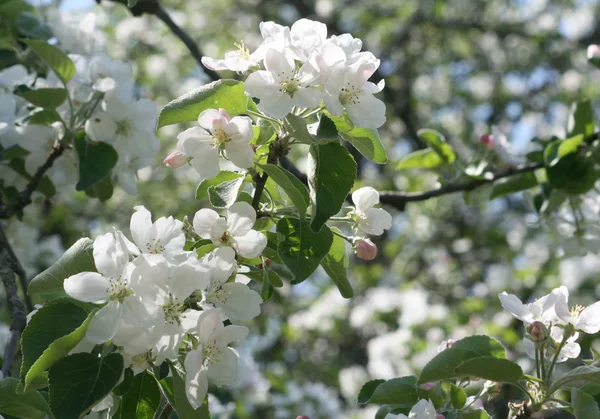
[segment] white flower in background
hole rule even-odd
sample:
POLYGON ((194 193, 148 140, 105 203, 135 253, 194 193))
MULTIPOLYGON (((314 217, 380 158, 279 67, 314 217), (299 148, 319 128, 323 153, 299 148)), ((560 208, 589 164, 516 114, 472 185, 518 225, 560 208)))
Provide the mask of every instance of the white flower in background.
POLYGON ((379 208, 374 208, 375 205, 379 204, 379 194, 373 187, 364 187, 357 190, 352 193, 352 200, 356 207, 349 214, 354 220, 359 234, 368 235, 381 235, 386 230, 390 229, 392 224, 392 216, 386 210, 379 208))
POLYGON ((116 177, 117 183, 125 192, 131 195, 137 195, 137 175, 138 171, 151 165, 154 160, 154 156, 150 157, 151 156, 144 157, 122 153, 119 153, 119 157, 116 165, 113 171, 114 176, 116 177))
POLYGON ((18 64, 4 69, 0 71, 0 88, 5 89, 8 93, 12 93, 15 87, 20 84, 28 84, 32 82, 35 78, 35 74, 28 74, 27 69, 22 65, 18 64))
POLYGON ((236 375, 238 359, 238 354, 228 346, 233 342, 244 339, 248 333, 248 329, 244 326, 232 325, 224 326, 218 308, 202 312, 198 320, 197 332, 199 340, 198 348, 189 352, 184 362, 186 373, 186 396, 193 408, 197 408, 203 404, 208 388, 208 378, 217 386, 230 385, 234 383, 236 375))
MULTIPOLYGON (((94 315, 87 329, 87 339, 94 343, 103 343, 111 339, 117 332, 121 319, 130 324, 151 325, 156 315, 157 307, 150 301, 144 301, 135 293, 130 281, 129 262, 129 254, 125 243, 118 234, 107 233, 96 238, 93 247, 93 257, 98 272, 82 272, 64 279, 64 291, 71 297, 81 301, 99 304, 108 303, 94 315)), ((138 290, 152 295, 150 288, 144 283, 139 285, 138 290)))
POLYGON ((199 316, 201 312, 187 308, 184 302, 195 290, 205 290, 208 285, 208 278, 205 271, 199 263, 190 261, 176 265, 172 265, 161 255, 143 255, 132 262, 135 266, 131 273, 131 280, 132 286, 145 287, 152 290, 144 296, 144 300, 152 300, 154 305, 159 308, 159 313, 156 318, 152 332, 157 342, 153 351, 159 362, 165 359, 176 359, 179 352, 179 347, 183 341, 184 335, 197 327, 199 316))
POLYGON ((600 331, 600 302, 597 302, 587 307, 585 307, 578 305, 569 310, 568 301, 569 294, 568 290, 564 285, 559 288, 562 292, 558 293, 555 305, 555 310, 558 317, 558 322, 563 325, 571 324, 576 331, 580 331, 587 334, 594 334, 600 331))
POLYGON ((16 111, 16 101, 14 95, 7 93, 0 93, 0 145, 5 149, 17 144, 17 134, 15 129, 16 111))
POLYGON ((431 400, 427 400, 421 399, 417 404, 413 406, 408 416, 401 414, 387 414, 384 419, 436 419, 436 410, 431 400))
POLYGON ((283 118, 291 111, 293 106, 300 108, 315 108, 321 103, 322 92, 316 86, 319 82, 321 76, 319 67, 315 61, 307 61, 297 70, 293 54, 288 48, 281 51, 274 49, 269 49, 266 53, 264 61, 265 70, 257 71, 251 74, 244 83, 246 94, 261 99, 258 108, 267 115, 277 118, 283 118))
POLYGON ((220 171, 218 156, 224 151, 228 159, 238 167, 246 169, 252 166, 254 162, 254 152, 249 142, 253 138, 252 121, 249 117, 242 116, 230 117, 224 109, 209 109, 202 112, 198 118, 199 127, 190 128, 178 135, 178 149, 188 156, 193 158, 191 164, 203 179, 213 179, 220 171))
POLYGON ((197 212, 194 217, 193 222, 194 231, 203 239, 210 239, 216 246, 227 246, 231 247, 241 256, 247 258, 254 258, 260 255, 266 246, 267 242, 266 236, 262 233, 252 229, 256 219, 256 212, 247 202, 237 202, 228 209, 226 218, 220 217, 218 213, 210 209, 202 209, 197 212))
POLYGON ((126 100, 130 98, 133 90, 134 84, 132 69, 130 64, 117 60, 113 61, 107 56, 102 55, 91 58, 89 65, 89 76, 93 89, 99 92, 105 93, 109 96, 115 95, 119 98, 126 100))
POLYGON ((371 53, 366 53, 362 59, 348 66, 346 62, 340 62, 331 69, 325 88, 323 99, 327 110, 333 114, 338 116, 343 114, 345 109, 353 123, 360 127, 376 129, 382 126, 386 122, 385 109, 385 104, 373 95, 382 91, 384 84, 383 80, 376 85, 368 80, 379 67, 380 60, 376 59, 371 53))
POLYGON ((141 253, 154 254, 162 254, 167 258, 173 258, 183 253, 183 248, 185 244, 185 236, 182 229, 184 224, 179 220, 175 220, 172 216, 159 218, 152 224, 152 214, 143 206, 134 206, 135 212, 130 219, 130 229, 133 241, 137 246, 141 253))
POLYGON ((61 49, 70 53, 83 54, 90 55, 97 52, 102 48, 106 41, 104 32, 99 29, 96 23, 97 13, 91 12, 84 15, 59 12, 50 23, 53 35, 57 38, 59 45, 61 49))
POLYGON ((234 321, 244 321, 249 320, 259 315, 261 311, 260 304, 263 302, 261 296, 257 292, 252 290, 246 285, 250 279, 242 275, 236 275, 236 282, 228 282, 232 274, 235 270, 237 266, 235 262, 235 252, 230 247, 220 247, 216 251, 211 253, 203 261, 208 267, 208 272, 210 276, 210 283, 204 295, 203 306, 213 306, 220 309, 227 318, 234 321))
POLYGON ((493 127, 492 132, 494 140, 494 148, 496 151, 500 160, 506 164, 512 166, 516 166, 522 164, 526 162, 525 156, 521 155, 514 151, 512 146, 507 137, 502 133, 498 127, 493 127))

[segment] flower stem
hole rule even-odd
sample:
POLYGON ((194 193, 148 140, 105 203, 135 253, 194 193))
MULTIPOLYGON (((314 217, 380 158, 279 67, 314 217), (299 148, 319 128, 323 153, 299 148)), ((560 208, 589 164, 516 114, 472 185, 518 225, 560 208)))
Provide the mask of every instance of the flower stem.
POLYGON ((340 237, 345 240, 351 244, 353 244, 353 240, 351 238, 344 235, 340 233, 338 233, 334 230, 332 228, 331 232, 336 235, 340 237))
POLYGON ((536 348, 535 351, 535 360, 536 370, 536 374, 538 378, 542 378, 541 376, 540 357, 540 352, 538 348, 536 348))
POLYGON ((565 333, 561 342, 556 350, 548 370, 546 381, 549 383, 552 377, 553 372, 557 361, 561 351, 567 342, 567 341, 570 337, 569 333, 565 333))

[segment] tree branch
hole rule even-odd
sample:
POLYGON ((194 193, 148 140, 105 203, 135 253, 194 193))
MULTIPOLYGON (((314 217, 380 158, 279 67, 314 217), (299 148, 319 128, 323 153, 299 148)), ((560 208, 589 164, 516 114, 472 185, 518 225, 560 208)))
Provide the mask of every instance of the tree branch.
POLYGON ((41 180, 45 174, 52 166, 55 160, 63 154, 65 148, 61 143, 56 142, 51 152, 44 163, 36 172, 29 181, 23 191, 21 191, 16 199, 0 206, 0 219, 8 219, 22 210, 26 206, 32 202, 32 194, 38 187, 41 180))
POLYGON ((21 334, 26 325, 26 314, 25 307, 18 295, 18 289, 15 280, 15 274, 21 269, 18 261, 13 257, 14 253, 10 247, 1 225, 0 226, 0 276, 6 291, 7 300, 12 319, 10 326, 10 333, 8 341, 5 348, 4 359, 4 363, 2 367, 2 373, 4 377, 9 376, 17 352, 21 334))

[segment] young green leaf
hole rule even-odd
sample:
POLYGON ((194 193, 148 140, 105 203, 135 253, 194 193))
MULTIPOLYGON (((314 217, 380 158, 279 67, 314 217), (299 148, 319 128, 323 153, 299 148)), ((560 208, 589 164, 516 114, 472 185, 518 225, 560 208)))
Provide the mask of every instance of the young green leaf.
POLYGON ((426 148, 424 149, 415 151, 404 156, 399 162, 396 167, 397 170, 410 169, 431 169, 446 165, 446 161, 440 157, 441 156, 431 148, 426 148))
POLYGON ((573 408, 573 412, 576 419, 600 419, 600 410, 596 401, 592 396, 576 388, 573 388, 571 394, 571 403, 573 408))
POLYGON ((53 416, 47 401, 39 391, 32 391, 25 393, 16 392, 19 382, 16 378, 6 377, 0 381, 0 415, 9 415, 16 418, 39 419, 53 416))
POLYGON ((143 371, 135 376, 128 391, 123 395, 121 408, 123 417, 141 419, 152 419, 160 406, 161 396, 157 381, 147 371, 143 371))
POLYGON ((76 69, 74 64, 68 56, 62 51, 56 47, 51 45, 44 41, 29 39, 27 40, 22 40, 22 42, 30 46, 35 53, 52 69, 61 81, 65 84, 71 80, 76 73, 76 69))
MULTIPOLYGON (((341 295, 345 298, 352 298, 354 295, 354 291, 347 277, 347 271, 349 260, 346 250, 345 240, 338 235, 334 233, 333 243, 328 252, 321 262, 321 265, 337 287, 341 295)), ((341 234, 340 230, 332 226, 331 231, 341 234)))
POLYGON ((168 103, 161 111, 159 115, 157 129, 169 125, 185 122, 196 121, 200 113, 207 109, 216 108, 223 108, 232 116, 246 113, 248 109, 253 111, 257 110, 253 102, 245 95, 243 82, 229 79, 222 79, 208 84, 191 91, 168 103))
POLYGON ((374 392, 378 386, 386 381, 382 379, 377 379, 366 382, 362 387, 359 393, 358 398, 358 404, 366 404, 372 396, 374 392))
MULTIPOLYGON (((406 405, 413 406, 419 399, 417 393, 417 378, 413 376, 406 376, 385 381, 376 386, 366 401, 364 401, 367 395, 366 391, 361 390, 362 396, 362 404, 383 404, 406 405)), ((361 403, 360 398, 360 393, 359 396, 359 403, 361 403)))
POLYGON ((216 208, 228 208, 235 203, 245 178, 241 176, 235 179, 230 180, 208 187, 208 195, 211 205, 216 208))
POLYGON ((581 134, 585 137, 589 137, 594 133, 595 127, 595 115, 593 106, 590 100, 587 100, 574 103, 573 102, 567 128, 568 136, 571 137, 581 134))
POLYGON ((307 170, 311 200, 313 204, 313 218, 311 224, 312 231, 318 231, 326 222, 330 218, 340 211, 356 179, 356 163, 346 148, 338 143, 330 143, 311 146, 307 170))
POLYGON ((460 388, 454 384, 450 382, 450 399, 452 404, 455 409, 459 409, 463 408, 467 400, 467 396, 465 392, 460 388))
POLYGON ((490 417, 488 413, 484 410, 480 409, 476 410, 475 410, 464 412, 460 412, 458 416, 458 419, 490 419, 490 417))
POLYGON ((281 167, 273 164, 258 165, 264 171, 280 186, 290 199, 298 211, 301 217, 303 218, 310 203, 310 198, 308 189, 298 178, 288 171, 281 167))
POLYGON ((87 189, 107 176, 115 166, 118 159, 118 155, 114 148, 109 143, 99 142, 95 143, 88 141, 84 135, 77 135, 75 139, 75 146, 79 159, 79 180, 76 186, 76 190, 81 191, 87 189))
POLYGON ((495 183, 491 194, 490 199, 495 199, 495 198, 504 196, 524 190, 533 188, 538 184, 536 176, 530 172, 515 176, 511 177, 503 180, 499 182, 495 183))
POLYGON ((387 163, 388 159, 385 148, 381 142, 378 131, 374 129, 363 128, 355 126, 346 115, 336 116, 326 113, 325 118, 329 118, 333 121, 338 132, 342 139, 350 143, 365 157, 374 163, 383 164, 387 163))
POLYGON ((28 295, 41 297, 46 299, 50 299, 65 296, 63 285, 64 279, 77 273, 82 272, 96 272, 96 269, 93 257, 93 241, 88 238, 81 238, 74 244, 61 256, 57 262, 33 278, 28 287, 28 295))
POLYGON ((68 93, 64 88, 41 88, 34 90, 29 90, 19 94, 18 95, 22 97, 32 104, 39 107, 47 109, 54 109, 61 105, 67 99, 68 93))
POLYGON ((66 419, 79 418, 98 402, 110 393, 120 380, 123 369, 123 356, 118 353, 113 353, 101 358, 89 353, 78 353, 63 358, 51 367, 49 373, 50 406, 55 419, 66 419))
POLYGON ((331 118, 326 115, 323 115, 320 120, 318 126, 316 134, 316 139, 318 143, 326 143, 335 141, 339 141, 339 135, 338 130, 334 122, 331 118))
POLYGON ((298 142, 306 144, 312 144, 314 141, 314 139, 310 133, 309 133, 305 119, 299 116, 293 114, 289 114, 284 120, 284 125, 293 138, 298 142))
POLYGON ((243 175, 239 173, 228 171, 221 171, 215 178, 201 181, 197 187, 195 195, 197 200, 203 199, 209 197, 209 193, 208 191, 210 187, 226 182, 238 180, 239 178, 243 178, 243 175))
POLYGON ((586 383, 592 382, 600 385, 600 368, 592 365, 582 365, 584 366, 577 367, 573 369, 561 376, 555 379, 549 391, 555 392, 562 388, 567 388, 578 387, 586 383))
POLYGON ((44 306, 35 313, 24 330, 21 341, 21 348, 23 356, 20 373, 25 392, 29 389, 31 384, 36 377, 41 374, 59 360, 67 355, 84 337, 89 323, 96 311, 88 312, 77 305, 66 302, 57 302, 52 304, 44 306))
POLYGON ((277 233, 281 235, 283 239, 278 246, 278 252, 279 256, 284 263, 290 270, 294 278, 291 283, 295 284, 300 283, 309 277, 317 268, 322 259, 326 256, 333 242, 333 235, 328 227, 324 226, 319 232, 314 232, 306 221, 293 218, 282 218, 277 225, 277 233))
POLYGON ((430 129, 420 129, 416 134, 429 145, 438 155, 446 164, 450 164, 454 162, 456 158, 455 153, 453 149, 446 141, 445 137, 440 133, 434 130, 430 129))
POLYGON ((509 360, 490 356, 484 356, 470 359, 456 367, 455 371, 460 376, 473 376, 496 382, 515 384, 523 377, 523 371, 519 365, 509 360))

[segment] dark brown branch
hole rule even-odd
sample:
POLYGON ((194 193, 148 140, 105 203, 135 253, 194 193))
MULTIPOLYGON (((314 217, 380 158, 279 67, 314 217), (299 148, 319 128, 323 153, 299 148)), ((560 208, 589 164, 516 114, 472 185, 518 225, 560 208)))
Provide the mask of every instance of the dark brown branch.
MULTIPOLYGON (((203 54, 193 39, 179 26, 173 21, 171 17, 162 6, 159 0, 139 0, 135 6, 129 9, 132 14, 137 17, 146 14, 153 15, 166 24, 169 29, 178 37, 187 48, 208 77, 212 80, 217 80, 221 77, 214 71, 205 67, 201 61, 203 54)), ((127 0, 109 0, 126 6, 127 6, 127 0)), ((100 4, 101 0, 95 0, 100 4)))
MULTIPOLYGON (((264 171, 263 174, 259 176, 256 176, 255 183, 255 190, 252 202, 252 206, 255 210, 255 211, 259 212, 260 201, 268 178, 268 174, 264 171)), ((287 152, 285 144, 282 148, 281 140, 277 139, 269 146, 269 154, 267 158, 267 164, 277 164, 280 157, 284 155, 287 152)))
POLYGON ((65 149, 63 145, 57 142, 44 163, 36 172, 29 181, 23 191, 21 191, 16 199, 0 206, 0 219, 8 219, 21 211, 26 206, 32 202, 32 194, 38 187, 41 180, 45 174, 52 166, 55 160, 62 155, 65 149))
POLYGON ((26 325, 26 314, 25 307, 18 294, 18 290, 15 279, 15 273, 20 269, 20 263, 11 255, 14 255, 7 240, 0 224, 0 276, 6 292, 8 307, 11 313, 10 335, 5 348, 4 359, 4 363, 2 367, 2 373, 4 377, 9 376, 17 352, 21 334, 26 325))

